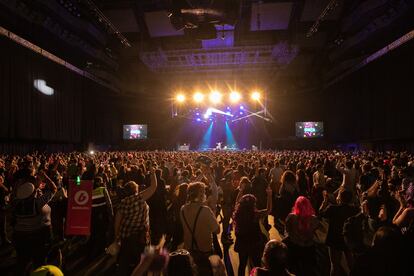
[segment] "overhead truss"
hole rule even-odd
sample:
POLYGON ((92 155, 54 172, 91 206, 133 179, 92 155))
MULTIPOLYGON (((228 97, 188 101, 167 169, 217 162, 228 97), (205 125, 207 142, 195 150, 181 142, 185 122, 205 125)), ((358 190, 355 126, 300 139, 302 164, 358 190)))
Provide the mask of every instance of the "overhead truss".
POLYGON ((233 70, 238 69, 243 70, 248 67, 251 70, 258 69, 273 68, 277 66, 281 67, 290 63, 295 58, 298 53, 298 47, 284 42, 274 45, 233 47, 229 48, 174 50, 165 50, 159 49, 158 51, 144 52, 140 52, 140 58, 152 71, 161 73, 180 72, 201 72, 223 70, 233 70))

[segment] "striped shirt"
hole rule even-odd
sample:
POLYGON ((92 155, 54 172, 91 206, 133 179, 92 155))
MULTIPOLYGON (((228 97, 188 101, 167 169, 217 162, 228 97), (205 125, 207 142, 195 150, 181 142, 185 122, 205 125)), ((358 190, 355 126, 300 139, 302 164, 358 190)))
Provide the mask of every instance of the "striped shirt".
POLYGON ((104 187, 99 187, 95 189, 94 189, 92 193, 92 208, 97 207, 99 207, 107 205, 105 194, 107 192, 104 187))

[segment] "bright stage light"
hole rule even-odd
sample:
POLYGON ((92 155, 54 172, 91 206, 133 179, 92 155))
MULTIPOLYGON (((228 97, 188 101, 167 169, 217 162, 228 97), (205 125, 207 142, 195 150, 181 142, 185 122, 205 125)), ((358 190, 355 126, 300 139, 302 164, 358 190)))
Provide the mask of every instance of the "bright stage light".
POLYGON ((232 103, 236 103, 240 101, 241 97, 240 93, 236 92, 237 91, 232 91, 230 94, 230 100, 232 103))
POLYGON ((212 111, 211 108, 209 108, 205 111, 207 112, 202 116, 206 119, 207 119, 212 115, 212 111))
POLYGON ((185 95, 183 94, 177 94, 176 99, 177 102, 182 103, 185 101, 185 95))
POLYGON ((39 91, 45 95, 46 95, 50 96, 54 94, 54 89, 46 84, 46 81, 42 79, 35 79, 34 82, 34 87, 39 91))
POLYGON ((220 102, 221 102, 222 96, 222 94, 220 92, 216 91, 212 91, 209 96, 210 101, 214 104, 216 104, 220 102))
POLYGON ((252 92, 251 96, 252 100, 257 101, 259 101, 261 99, 261 95, 260 92, 255 91, 253 92, 252 92))
POLYGON ((202 93, 198 92, 196 92, 193 96, 193 100, 197 103, 199 103, 203 101, 204 99, 204 95, 202 93))

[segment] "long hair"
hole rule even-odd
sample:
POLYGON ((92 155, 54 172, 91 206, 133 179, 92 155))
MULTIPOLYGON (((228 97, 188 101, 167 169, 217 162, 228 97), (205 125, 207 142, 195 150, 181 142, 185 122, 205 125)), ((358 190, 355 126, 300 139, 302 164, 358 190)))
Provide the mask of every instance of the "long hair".
POLYGON ((244 177, 241 177, 239 182, 239 186, 240 188, 243 182, 245 185, 245 190, 247 187, 247 189, 251 188, 251 182, 248 177, 242 176, 244 177))
POLYGON ((309 232, 310 228, 310 218, 315 215, 315 212, 310 201, 310 200, 303 196, 299 196, 296 200, 292 210, 292 214, 296 215, 298 217, 299 225, 299 232, 304 233, 305 233, 309 232))
POLYGON ((281 178, 282 185, 286 184, 290 184, 294 185, 296 182, 296 177, 292 170, 286 170, 283 174, 281 178))
POLYGON ((251 194, 247 194, 243 196, 242 196, 237 205, 236 206, 233 216, 233 220, 235 225, 235 230, 237 234, 241 229, 247 229, 251 223, 255 221, 256 213, 257 211, 256 206, 256 202, 257 200, 255 196, 251 194))
POLYGON ((283 174, 281 178, 281 184, 279 189, 279 193, 283 194, 285 192, 291 193, 292 187, 295 187, 296 183, 296 175, 290 170, 286 170, 283 174))
POLYGON ((174 200, 175 198, 175 203, 180 207, 186 203, 188 186, 190 186, 186 183, 185 183, 178 185, 176 188, 175 195, 174 200))
POLYGON ((407 206, 411 208, 414 207, 414 184, 412 183, 410 183, 406 191, 405 197, 406 203, 407 201, 407 206))
POLYGON ((296 172, 296 179, 297 183, 299 186, 300 191, 305 194, 309 192, 308 179, 308 178, 305 171, 302 169, 298 169, 296 172))

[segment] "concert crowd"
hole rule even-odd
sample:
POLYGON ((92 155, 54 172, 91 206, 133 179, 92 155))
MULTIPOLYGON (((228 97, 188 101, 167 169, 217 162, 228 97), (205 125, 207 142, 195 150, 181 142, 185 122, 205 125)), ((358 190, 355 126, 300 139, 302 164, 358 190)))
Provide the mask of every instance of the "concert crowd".
POLYGON ((62 271, 67 275, 166 275, 170 276, 211 275, 333 275, 414 275, 410 262, 414 256, 414 155, 406 152, 347 152, 331 151, 245 151, 177 152, 155 151, 148 152, 36 153, 25 155, 0 155, 0 254, 2 275, 63 275, 62 271), (73 236, 65 234, 69 184, 72 180, 80 185, 89 180, 93 183, 90 234, 86 236, 73 236))

